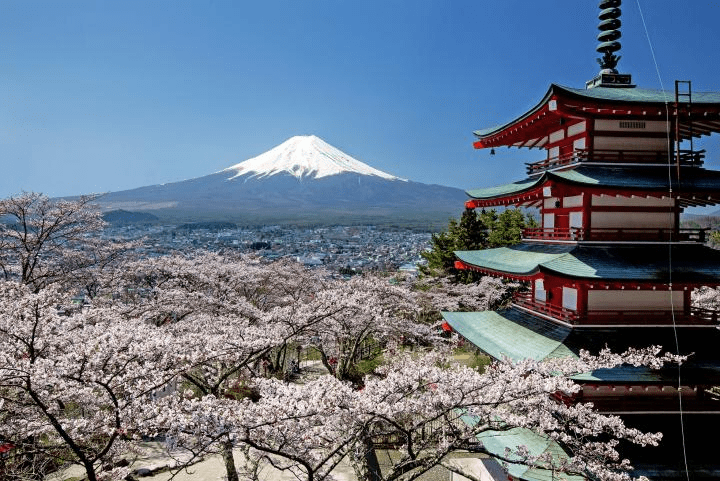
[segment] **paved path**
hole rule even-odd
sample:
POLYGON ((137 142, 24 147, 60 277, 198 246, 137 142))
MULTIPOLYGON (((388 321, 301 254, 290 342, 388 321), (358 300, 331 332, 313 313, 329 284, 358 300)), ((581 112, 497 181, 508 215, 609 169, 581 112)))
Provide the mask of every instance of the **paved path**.
MULTIPOLYGON (((221 481, 225 479, 225 468, 222 458, 218 455, 208 457, 204 460, 176 474, 174 478, 175 481, 221 481)), ((257 481, 298 481, 298 478, 289 473, 283 473, 267 465, 261 472, 257 481)), ((337 481, 355 481, 354 471, 347 463, 343 462, 332 472, 337 481)), ((164 472, 151 476, 139 478, 143 481, 168 481, 172 475, 170 472, 164 472)), ((235 456, 237 464, 239 468, 244 458, 240 452, 236 451, 235 456)), ((147 461, 139 460, 138 465, 144 466, 147 461)), ((153 464, 152 458, 149 465, 153 464)))

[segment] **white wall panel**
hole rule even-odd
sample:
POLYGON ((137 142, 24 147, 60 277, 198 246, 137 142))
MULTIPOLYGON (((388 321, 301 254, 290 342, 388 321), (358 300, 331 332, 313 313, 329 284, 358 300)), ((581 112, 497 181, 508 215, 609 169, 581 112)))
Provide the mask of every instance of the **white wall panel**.
POLYGON ((674 227, 674 215, 670 213, 626 212, 591 212, 591 224, 592 228, 612 228, 616 229, 623 228, 628 228, 669 229, 674 227))
MULTIPOLYGON (((588 310, 628 310, 670 310, 671 306, 671 298, 670 291, 666 290, 655 291, 637 290, 591 290, 588 291, 588 310)), ((682 291, 672 291, 672 304, 676 310, 682 311, 684 299, 682 291)))

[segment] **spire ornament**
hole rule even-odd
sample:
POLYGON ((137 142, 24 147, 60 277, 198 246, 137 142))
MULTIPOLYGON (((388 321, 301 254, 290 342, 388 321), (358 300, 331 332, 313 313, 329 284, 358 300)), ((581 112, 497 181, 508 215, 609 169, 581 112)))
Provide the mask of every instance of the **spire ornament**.
POLYGON ((601 31, 597 38, 600 43, 595 50, 604 56, 597 59, 601 69, 608 70, 613 73, 617 73, 616 66, 621 57, 613 53, 620 50, 621 44, 617 41, 621 36, 620 28, 621 22, 619 18, 621 14, 621 0, 602 0, 599 5, 601 11, 598 17, 600 21, 598 28, 601 31))
POLYGON ((630 74, 618 74, 617 65, 621 57, 615 53, 621 49, 621 44, 618 40, 621 36, 620 28, 621 24, 620 17, 622 12, 620 8, 621 0, 600 0, 599 4, 600 12, 598 16, 599 22, 598 27, 599 33, 596 39, 600 42, 595 50, 603 56, 597 59, 601 69, 596 77, 586 83, 586 88, 603 87, 634 87, 630 74))

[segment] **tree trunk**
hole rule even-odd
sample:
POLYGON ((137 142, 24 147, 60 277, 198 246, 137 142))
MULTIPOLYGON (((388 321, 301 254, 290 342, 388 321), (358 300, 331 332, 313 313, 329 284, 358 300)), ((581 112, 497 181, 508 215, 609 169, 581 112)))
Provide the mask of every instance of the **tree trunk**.
POLYGON ((337 361, 336 369, 335 374, 336 378, 340 380, 347 380, 348 366, 348 362, 344 356, 340 356, 337 361))
POLYGON ((373 441, 367 427, 362 433, 358 448, 352 455, 353 467, 356 475, 359 481, 382 481, 382 476, 373 441))
POLYGON ((235 464, 233 450, 233 442, 228 438, 222 443, 222 454, 225 465, 227 477, 227 481, 239 481, 238 473, 235 464))

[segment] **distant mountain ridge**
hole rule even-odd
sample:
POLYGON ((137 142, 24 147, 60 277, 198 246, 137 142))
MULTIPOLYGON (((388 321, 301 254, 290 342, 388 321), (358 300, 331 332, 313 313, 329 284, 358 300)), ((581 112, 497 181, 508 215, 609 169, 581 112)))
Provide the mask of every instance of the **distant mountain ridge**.
POLYGON ((319 223, 342 224, 390 222, 421 222, 446 223, 450 216, 460 216, 467 196, 461 189, 409 181, 383 172, 355 159, 314 136, 296 136, 263 154, 209 175, 178 182, 143 187, 103 195, 98 202, 104 210, 126 210, 150 212, 164 220, 190 221, 201 220, 224 220, 248 224, 277 223, 319 223))

